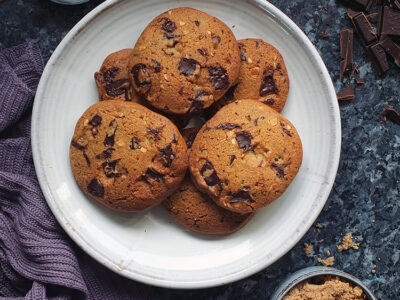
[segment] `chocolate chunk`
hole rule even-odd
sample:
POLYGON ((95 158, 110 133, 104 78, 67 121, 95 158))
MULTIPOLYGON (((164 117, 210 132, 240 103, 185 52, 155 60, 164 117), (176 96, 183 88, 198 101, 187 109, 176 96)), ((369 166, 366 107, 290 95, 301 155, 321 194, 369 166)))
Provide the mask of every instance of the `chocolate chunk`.
POLYGON ((205 163, 200 171, 200 173, 203 177, 205 181, 208 186, 213 186, 219 184, 221 182, 212 164, 208 161, 205 162, 207 163, 205 163))
POLYGON ((228 123, 224 123, 226 124, 220 124, 215 128, 218 129, 227 130, 231 130, 237 128, 241 129, 241 126, 236 124, 228 123))
POLYGON ((83 146, 79 144, 73 140, 71 142, 71 146, 72 146, 81 151, 83 151, 87 149, 87 147, 85 146, 83 146))
POLYGON ((361 84, 362 86, 365 82, 363 78, 355 78, 355 83, 360 86, 361 84))
POLYGON ((151 83, 150 77, 146 70, 146 65, 141 63, 134 65, 131 71, 131 73, 134 79, 136 86, 140 88, 141 87, 148 87, 152 84, 151 83))
POLYGON ((353 30, 351 29, 343 29, 340 33, 340 51, 341 59, 342 59, 340 63, 340 80, 343 81, 345 75, 349 76, 350 78, 350 75, 353 69, 353 30))
POLYGON ((228 88, 229 86, 229 79, 228 74, 225 68, 221 67, 208 67, 209 76, 209 80, 214 86, 217 90, 224 90, 228 88))
POLYGON ((176 157, 176 156, 172 148, 171 144, 169 144, 164 148, 159 151, 159 152, 164 161, 164 167, 170 167, 172 162, 176 157))
POLYGON ((388 70, 389 70, 389 65, 388 63, 386 54, 383 47, 379 44, 375 44, 368 47, 368 53, 371 59, 376 71, 377 75, 380 76, 388 70))
POLYGON ((372 14, 366 15, 366 17, 371 23, 376 24, 378 23, 378 18, 379 14, 377 13, 370 13, 372 14))
POLYGON ((106 159, 111 157, 113 149, 114 151, 115 149, 113 148, 108 148, 105 150, 100 154, 97 154, 96 157, 96 159, 106 159))
POLYGON ((157 129, 152 129, 148 127, 146 128, 147 132, 148 132, 152 135, 154 140, 156 141, 161 140, 159 133, 160 135, 160 129, 156 128, 157 129))
POLYGON ((252 138, 252 136, 249 132, 243 131, 241 132, 237 132, 236 135, 236 139, 240 148, 245 152, 246 152, 249 150, 250 150, 252 138))
POLYGON ((199 55, 206 56, 208 55, 207 50, 206 48, 202 48, 200 49, 200 48, 196 50, 201 54, 199 55))
POLYGON ((165 21, 164 22, 162 26, 162 29, 167 32, 173 32, 176 28, 175 23, 168 18, 165 17, 161 19, 165 21))
POLYGON ((141 147, 139 139, 135 137, 132 137, 130 147, 129 145, 130 149, 135 150, 140 149, 141 147))
POLYGON ((373 3, 373 0, 341 0, 343 1, 348 5, 358 10, 364 11, 368 11, 370 10, 373 3))
POLYGON ((364 13, 359 13, 350 18, 358 34, 361 38, 364 44, 364 45, 368 46, 377 41, 377 36, 375 32, 369 22, 364 13))
POLYGON ((120 159, 116 159, 118 160, 109 161, 105 161, 102 165, 103 171, 106 177, 112 177, 116 178, 121 176, 122 174, 116 172, 116 166, 120 159))
POLYGON ((90 125, 94 127, 98 127, 101 124, 102 118, 100 115, 96 114, 97 115, 94 115, 92 119, 89 122, 90 125))
POLYGON ((236 158, 236 156, 234 155, 230 155, 230 164, 231 166, 233 162, 236 158))
POLYGON ((345 101, 354 99, 355 96, 354 91, 354 85, 350 83, 348 87, 343 89, 337 93, 337 99, 340 101, 345 101))
POLYGON ((87 191, 92 195, 96 197, 100 197, 103 198, 104 196, 104 188, 100 181, 97 179, 95 178, 91 180, 87 187, 87 191))
POLYGON ((393 57, 395 63, 399 68, 400 66, 400 46, 395 43, 390 37, 384 34, 381 37, 380 41, 380 45, 385 49, 387 53, 393 57))
POLYGON ((391 106, 387 106, 380 114, 380 120, 383 121, 387 121, 387 119, 388 119, 394 123, 400 125, 400 116, 398 112, 391 106))
POLYGON ((246 61, 246 55, 245 57, 244 52, 246 52, 246 49, 244 48, 244 44, 240 43, 239 44, 240 57, 241 61, 246 61))
POLYGON ((228 91, 223 95, 222 99, 226 101, 227 102, 233 101, 234 99, 234 93, 239 84, 236 84, 234 85, 228 89, 228 91))
POLYGON ((186 142, 187 147, 189 150, 192 146, 194 141, 197 134, 196 132, 193 132, 187 137, 186 142))
POLYGON ((275 102, 273 98, 270 98, 266 100, 261 101, 265 104, 267 105, 271 105, 270 106, 274 104, 274 102, 275 102))
POLYGON ((107 83, 111 81, 120 71, 120 68, 116 67, 111 67, 113 68, 108 69, 103 72, 103 77, 105 82, 107 83))
POLYGON ((115 119, 109 123, 109 127, 111 127, 111 131, 110 129, 106 134, 106 136, 103 143, 105 146, 109 148, 113 146, 114 144, 115 134, 118 126, 117 125, 115 119))
POLYGON ((276 171, 276 175, 280 180, 284 179, 285 175, 285 168, 290 164, 283 164, 280 166, 276 165, 278 164, 272 163, 270 167, 276 171))
POLYGON ((150 179, 151 179, 157 182, 161 182, 164 181, 164 175, 160 173, 154 169, 152 168, 148 168, 146 171, 146 172, 142 177, 146 182, 150 183, 149 180, 150 179))
POLYGON ((273 72, 270 71, 272 70, 266 69, 263 73, 263 77, 260 88, 259 92, 260 96, 264 96, 270 94, 278 94, 278 89, 276 85, 275 80, 273 76, 273 72))
POLYGON ((384 34, 389 35, 393 38, 400 38, 400 11, 389 7, 388 6, 384 6, 380 8, 379 15, 377 30, 379 35, 380 35, 384 34))
POLYGON ((231 194, 231 198, 229 201, 230 204, 245 202, 249 202, 251 203, 255 202, 252 198, 249 192, 243 188, 233 194, 231 194))
POLYGON ((179 63, 178 66, 178 71, 179 69, 180 73, 186 75, 184 76, 189 76, 193 75, 196 69, 197 65, 199 65, 198 61, 197 61, 193 59, 182 58, 179 63))
POLYGON ((84 150, 83 153, 82 152, 84 158, 85 158, 87 165, 88 166, 90 166, 90 161, 86 153, 85 152, 84 150))
POLYGON ((153 59, 152 58, 152 63, 153 61, 155 73, 159 73, 162 69, 162 68, 158 61, 157 61, 153 59))
POLYGON ((285 124, 282 122, 280 122, 280 126, 281 126, 283 132, 289 136, 291 137, 292 135, 290 131, 285 128, 285 124))
POLYGON ((197 113, 201 111, 202 111, 203 107, 202 98, 206 96, 209 96, 209 94, 203 90, 199 89, 201 90, 197 90, 197 93, 194 99, 193 98, 189 98, 190 101, 192 101, 192 103, 190 107, 188 112, 191 113, 197 113))
POLYGON ((120 95, 125 93, 128 87, 128 79, 117 79, 119 80, 112 81, 106 84, 106 85, 105 89, 107 94, 112 97, 116 97, 120 95))
POLYGON ((197 20, 195 20, 195 24, 196 26, 200 26, 200 22, 197 20))

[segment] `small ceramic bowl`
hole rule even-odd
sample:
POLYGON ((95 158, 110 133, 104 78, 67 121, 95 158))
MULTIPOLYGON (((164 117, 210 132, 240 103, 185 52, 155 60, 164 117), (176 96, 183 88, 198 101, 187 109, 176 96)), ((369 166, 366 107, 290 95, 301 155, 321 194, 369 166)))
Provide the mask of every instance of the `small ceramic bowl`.
POLYGON ((298 284, 310 278, 323 275, 330 275, 337 276, 347 281, 352 284, 361 288, 367 296, 369 300, 379 300, 374 294, 362 281, 355 277, 349 274, 339 270, 333 268, 323 267, 309 267, 300 270, 288 276, 275 292, 271 298, 271 300, 283 300, 284 296, 288 294, 291 289, 298 284))

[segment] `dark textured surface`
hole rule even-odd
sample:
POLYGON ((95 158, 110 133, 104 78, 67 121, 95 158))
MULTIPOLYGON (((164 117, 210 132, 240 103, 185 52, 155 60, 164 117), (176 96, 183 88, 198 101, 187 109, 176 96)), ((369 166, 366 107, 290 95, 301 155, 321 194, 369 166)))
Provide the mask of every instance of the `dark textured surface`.
MULTIPOLYGON (((335 184, 327 204, 316 222, 323 225, 323 229, 311 228, 299 244, 272 266, 246 279, 222 287, 200 290, 184 291, 155 288, 160 297, 175 299, 264 299, 269 297, 279 283, 289 273, 308 266, 318 265, 317 257, 326 258, 326 250, 330 250, 335 257, 335 267, 348 272, 364 280, 375 292, 380 299, 400 299, 400 262, 400 210, 399 206, 400 174, 400 127, 390 122, 384 123, 379 122, 379 113, 389 104, 400 112, 400 69, 395 67, 390 58, 391 70, 380 79, 376 77, 369 60, 357 37, 355 37, 354 50, 355 55, 354 62, 359 65, 361 77, 365 78, 367 84, 356 88, 356 98, 348 103, 341 104, 341 112, 343 133, 341 161, 335 184), (351 231, 360 245, 359 250, 350 250, 338 253, 336 246, 341 243, 341 235, 351 231), (303 242, 310 243, 315 250, 307 256, 303 250, 303 242), (370 272, 376 263, 376 274, 370 272)), ((92 1, 88 4, 72 7, 57 5, 44 0, 7 0, 0 3, 0 50, 30 40, 38 40, 45 62, 68 30, 88 12, 102 1, 92 1)), ((294 20, 307 35, 317 48, 327 66, 337 90, 345 86, 339 80, 339 29, 352 26, 345 14, 346 8, 333 0, 274 0, 273 3, 294 20), (329 38, 322 38, 321 34, 328 28, 329 38), (325 23, 329 19, 333 20, 330 26, 325 23)))

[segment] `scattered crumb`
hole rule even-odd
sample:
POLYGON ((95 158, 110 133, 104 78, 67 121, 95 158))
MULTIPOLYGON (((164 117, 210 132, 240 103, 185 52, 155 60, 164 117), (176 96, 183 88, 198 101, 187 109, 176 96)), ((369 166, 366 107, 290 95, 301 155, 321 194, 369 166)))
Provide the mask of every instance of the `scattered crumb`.
POLYGON ((334 264, 334 256, 331 256, 325 259, 318 258, 318 262, 325 266, 333 266, 334 264))
POLYGON ((317 242, 322 243, 324 242, 324 239, 322 239, 317 242))
POLYGON ((371 273, 374 274, 376 273, 376 269, 375 271, 376 267, 376 264, 374 264, 372 268, 371 273))
POLYGON ((305 253, 305 254, 309 255, 313 250, 313 246, 307 243, 304 243, 304 247, 303 249, 305 253))
POLYGON ((380 113, 380 119, 382 122, 386 122, 387 120, 388 119, 394 123, 399 124, 400 126, 400 115, 393 107, 389 105, 380 113))
POLYGON ((323 227, 323 225, 319 223, 318 223, 314 226, 317 228, 322 229, 323 227))
POLYGON ((342 244, 337 246, 339 252, 341 252, 349 249, 352 248, 356 250, 360 249, 359 248, 359 243, 354 243, 352 239, 352 233, 348 233, 343 237, 343 241, 342 244))
POLYGON ((331 254, 330 250, 329 249, 327 250, 326 251, 327 256, 330 256, 331 254))

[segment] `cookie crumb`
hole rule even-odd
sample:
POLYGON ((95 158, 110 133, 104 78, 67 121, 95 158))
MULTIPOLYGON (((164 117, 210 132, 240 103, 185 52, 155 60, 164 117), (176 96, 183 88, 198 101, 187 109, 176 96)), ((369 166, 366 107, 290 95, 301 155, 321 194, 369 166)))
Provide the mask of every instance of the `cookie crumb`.
POLYGON ((352 248, 356 250, 360 249, 359 248, 359 243, 354 243, 352 239, 352 233, 348 233, 343 237, 343 240, 342 244, 337 246, 338 251, 341 252, 349 249, 352 248))
POLYGON ((316 228, 321 229, 323 228, 323 225, 319 223, 318 222, 315 226, 316 228))
POLYGON ((304 243, 304 247, 303 249, 305 254, 308 255, 313 251, 313 246, 307 243, 304 243))
POLYGON ((331 254, 331 253, 329 249, 327 251, 326 249, 326 253, 329 257, 331 254))
POLYGON ((318 262, 325 266, 333 266, 334 264, 334 256, 331 256, 325 259, 318 258, 318 262))
POLYGON ((372 268, 371 273, 374 274, 376 273, 376 269, 375 271, 376 267, 376 264, 374 264, 372 268))

